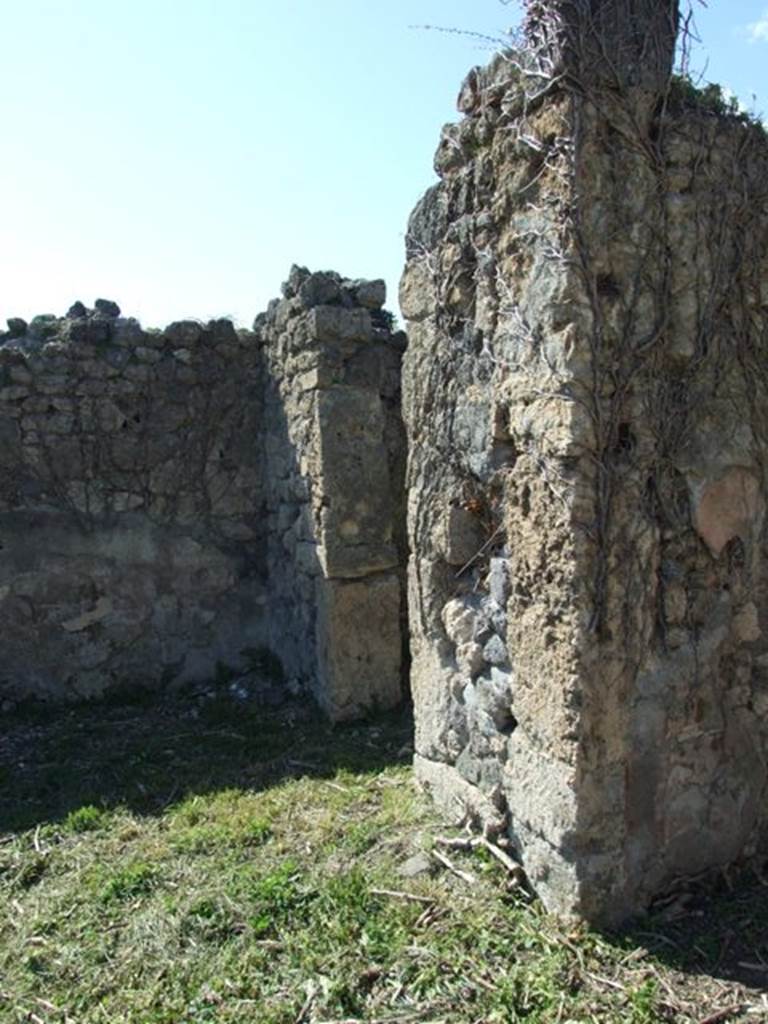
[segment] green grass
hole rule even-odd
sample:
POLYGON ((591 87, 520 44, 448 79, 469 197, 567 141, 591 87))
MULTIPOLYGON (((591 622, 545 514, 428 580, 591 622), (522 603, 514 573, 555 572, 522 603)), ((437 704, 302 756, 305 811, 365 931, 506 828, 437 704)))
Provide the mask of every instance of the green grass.
POLYGON ((759 1020, 761 972, 761 958, 768 958, 766 890, 757 882, 696 905, 677 922, 651 916, 623 935, 600 935, 548 916, 534 900, 508 888, 503 868, 483 853, 450 855, 477 879, 473 885, 440 868, 406 879, 399 868, 414 853, 430 851, 435 836, 447 830, 410 779, 408 721, 398 717, 338 730, 298 713, 280 715, 214 702, 191 716, 183 703, 85 708, 55 715, 31 712, 4 721, 3 785, 0 800, 0 1021, 14 1024, 318 1024, 322 1022, 422 1022, 462 1024, 543 1024, 699 1022, 723 1009, 734 1009, 728 1020, 759 1020))
POLYGON ((105 825, 108 819, 105 810, 87 804, 70 812, 66 817, 62 826, 64 831, 78 833, 96 830, 105 825))

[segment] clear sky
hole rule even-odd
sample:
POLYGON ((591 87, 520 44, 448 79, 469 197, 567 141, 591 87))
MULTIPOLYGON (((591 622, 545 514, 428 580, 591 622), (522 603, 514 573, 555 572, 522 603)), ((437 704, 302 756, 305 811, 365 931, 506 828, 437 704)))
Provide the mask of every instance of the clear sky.
MULTIPOLYGON (((519 19, 519 8, 499 0, 119 0, 0 0, 3 51, 0 60, 0 317, 64 311, 74 299, 112 298, 151 327, 182 317, 232 316, 246 326, 277 292, 292 262, 353 276, 386 277, 394 309, 408 212, 433 178, 432 159, 441 124, 454 118, 454 99, 466 69, 489 58, 493 46, 468 35, 414 27, 432 25, 499 36, 519 19)), ((757 110, 768 110, 768 0, 712 0, 706 9, 697 2, 697 21, 702 41, 692 62, 707 78, 728 85, 749 106, 755 93, 757 110)))

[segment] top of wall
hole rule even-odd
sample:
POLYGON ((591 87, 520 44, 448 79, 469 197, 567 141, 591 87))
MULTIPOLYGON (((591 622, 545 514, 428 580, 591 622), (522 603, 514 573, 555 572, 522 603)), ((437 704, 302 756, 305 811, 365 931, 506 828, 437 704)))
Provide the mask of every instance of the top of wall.
MULTIPOLYGON (((122 316, 120 307, 111 300, 97 299, 92 310, 79 301, 75 302, 63 317, 47 314, 35 316, 30 322, 16 316, 7 319, 7 330, 0 333, 0 349, 5 357, 4 362, 9 363, 8 353, 16 352, 25 357, 39 355, 50 358, 63 354, 62 349, 52 349, 49 345, 78 345, 81 353, 109 355, 110 345, 121 349, 138 348, 143 345, 155 350, 177 348, 180 363, 190 362, 182 350, 187 346, 197 344, 248 343, 247 332, 237 331, 229 319, 210 320, 207 324, 192 320, 176 321, 164 329, 143 329, 135 318, 122 316), (94 346, 94 350, 82 349, 84 345, 94 346)), ((121 360, 112 353, 113 361, 119 364, 121 360)), ((152 363, 159 360, 150 358, 146 361, 152 363)))
POLYGON ((179 362, 187 366, 194 362, 193 350, 215 347, 222 356, 232 357, 236 351, 268 340, 273 333, 264 329, 282 324, 291 316, 323 306, 368 313, 361 320, 372 337, 374 331, 391 331, 395 317, 383 308, 386 300, 386 286, 383 279, 349 279, 334 271, 312 271, 294 264, 281 288, 282 295, 272 300, 266 310, 255 317, 252 331, 236 328, 229 318, 218 318, 204 322, 194 319, 174 321, 164 328, 143 328, 136 318, 123 316, 119 304, 99 297, 91 309, 79 301, 74 302, 65 315, 41 314, 28 321, 19 317, 8 317, 6 331, 0 331, 0 363, 6 366, 36 358, 51 359, 68 355, 74 358, 101 356, 118 370, 126 357, 117 355, 115 349, 132 350, 141 361, 154 365, 165 355, 171 355, 179 362))

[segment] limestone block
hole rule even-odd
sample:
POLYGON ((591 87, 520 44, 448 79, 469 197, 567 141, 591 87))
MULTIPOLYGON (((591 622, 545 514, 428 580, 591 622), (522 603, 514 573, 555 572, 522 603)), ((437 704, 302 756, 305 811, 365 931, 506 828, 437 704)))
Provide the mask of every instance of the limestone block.
POLYGON ((351 343, 370 341, 374 335, 369 312, 363 309, 351 310, 336 306, 319 305, 312 309, 309 318, 309 328, 315 341, 324 343, 337 341, 351 343))
MULTIPOLYGON (((204 325, 196 320, 175 321, 168 325, 162 333, 164 342, 178 349, 191 349, 200 343, 204 335, 204 325)), ((159 340, 158 336, 154 337, 159 340)))
POLYGON ((33 380, 33 376, 29 369, 23 365, 11 365, 9 371, 10 378, 15 384, 26 385, 30 384, 33 380))
POLYGON ((88 419, 84 425, 93 423, 98 426, 98 429, 107 432, 115 432, 122 429, 126 421, 126 416, 115 402, 109 397, 95 403, 94 414, 93 419, 88 419))
POLYGON ((308 391, 331 386, 335 383, 339 383, 339 371, 331 366, 325 365, 321 365, 313 368, 300 375, 297 381, 297 386, 300 391, 308 391))
POLYGON ((125 377, 129 380, 137 382, 141 384, 148 384, 153 378, 153 370, 151 366, 144 364, 130 364, 125 367, 124 372, 125 377))
POLYGON ((353 581, 319 579, 316 585, 318 617, 318 699, 333 720, 343 720, 357 717, 366 710, 390 708, 398 704, 402 696, 400 613, 400 581, 395 574, 382 574, 365 580, 353 581))
POLYGON ((485 662, 494 666, 501 667, 509 664, 509 656, 505 642, 497 635, 493 635, 485 644, 483 648, 483 657, 485 662))
POLYGON ((115 512, 127 512, 135 510, 142 507, 144 503, 143 495, 135 494, 125 491, 114 492, 112 500, 112 506, 115 512))
POLYGON ((294 553, 295 565, 298 572, 303 573, 309 576, 318 576, 321 572, 321 558, 318 546, 314 541, 300 541, 294 545, 294 553))
POLYGON ((14 417, 3 415, 0 418, 0 465, 6 466, 19 460, 20 454, 19 448, 21 437, 19 426, 14 417))
POLYGON ((393 531, 393 510, 387 452, 384 440, 384 413, 378 392, 373 389, 335 386, 318 393, 316 420, 322 474, 315 484, 322 504, 319 534, 319 554, 325 576, 353 578, 396 566, 398 558, 392 539, 393 531))
POLYGON ((112 609, 112 599, 107 595, 100 597, 93 608, 75 617, 62 622, 60 627, 70 633, 79 632, 88 628, 103 619, 111 613, 112 609))
POLYGON ((480 630, 480 621, 479 610, 476 605, 460 598, 456 598, 447 602, 442 611, 442 619, 446 634, 454 645, 465 645, 474 641, 480 630))
POLYGON ((459 669, 465 675, 473 680, 483 669, 485 665, 484 651, 482 645, 475 642, 469 642, 458 646, 456 650, 456 658, 459 669))
POLYGON ((342 288, 339 276, 332 272, 318 272, 308 276, 298 288, 298 297, 303 305, 307 309, 326 304, 333 304, 339 301, 342 295, 342 288))
POLYGON ((0 388, 0 400, 7 402, 13 402, 29 397, 29 390, 26 386, 18 385, 9 385, 0 388))
POLYGON ((431 277, 432 273, 426 260, 413 260, 407 265, 400 282, 399 298, 400 306, 404 316, 410 321, 416 321, 424 319, 434 311, 435 305, 435 300, 431 277))
POLYGON ((464 781, 452 767, 439 761, 429 759, 417 753, 414 758, 414 768, 417 779, 428 789, 436 803, 444 812, 449 820, 460 820, 468 814, 485 821, 494 820, 498 815, 498 810, 494 803, 477 788, 464 781))
POLYGON ((514 438, 533 438, 541 449, 565 457, 582 454, 594 446, 593 430, 588 412, 582 404, 575 402, 566 395, 543 399, 532 399, 529 393, 521 402, 511 402, 509 413, 509 430, 514 438))
POLYGON ((136 357, 140 362, 152 364, 158 363, 162 357, 162 353, 155 348, 151 348, 146 346, 137 346, 134 350, 136 357))
POLYGON ((485 531, 477 515, 468 510, 456 505, 451 505, 444 509, 439 522, 435 540, 436 552, 451 566, 462 566, 471 561, 478 553, 487 539, 485 531))
POLYGON ((753 643, 761 638, 762 632, 759 621, 758 609, 754 603, 750 601, 734 616, 732 626, 735 638, 739 643, 753 643))
POLYGON ((359 280, 352 282, 351 286, 354 291, 355 298, 362 307, 372 310, 377 310, 384 306, 386 299, 386 282, 382 279, 375 279, 373 280, 359 280))
POLYGON ((664 614, 666 622, 672 626, 678 626, 685 621, 688 608, 688 601, 685 587, 681 583, 675 582, 668 583, 664 590, 664 614))
POLYGON ((457 108, 461 113, 470 115, 474 113, 479 105, 480 101, 480 91, 478 77, 479 68, 472 68, 465 78, 460 88, 457 100, 457 108))

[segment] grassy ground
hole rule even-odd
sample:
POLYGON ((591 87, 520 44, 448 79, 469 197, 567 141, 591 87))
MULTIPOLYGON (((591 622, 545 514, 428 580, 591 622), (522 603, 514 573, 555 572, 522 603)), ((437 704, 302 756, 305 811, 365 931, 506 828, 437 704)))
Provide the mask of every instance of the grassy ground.
POLYGON ((435 836, 450 832, 410 782, 410 724, 402 717, 335 731, 293 709, 270 712, 215 700, 202 703, 109 706, 51 714, 19 713, 3 720, 0 742, 0 1021, 39 1024, 317 1024, 321 1022, 606 1022, 610 1023, 768 1021, 768 1002, 761 989, 768 981, 768 890, 754 877, 742 879, 733 889, 676 902, 620 936, 569 929, 522 894, 508 891, 505 870, 482 851, 449 855, 472 882, 439 865, 407 878, 402 865, 422 850, 426 864, 435 836))

